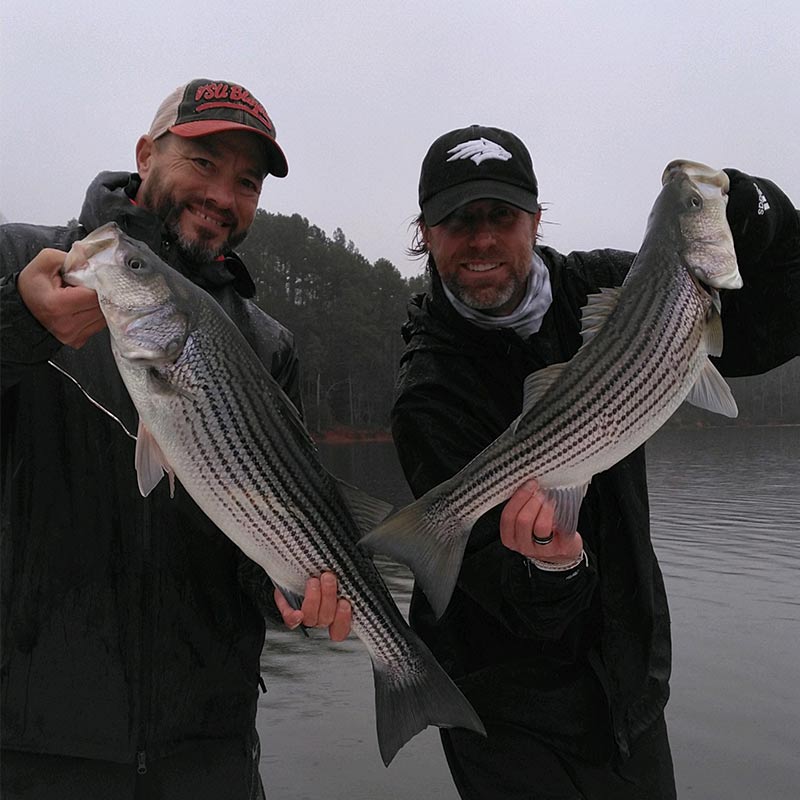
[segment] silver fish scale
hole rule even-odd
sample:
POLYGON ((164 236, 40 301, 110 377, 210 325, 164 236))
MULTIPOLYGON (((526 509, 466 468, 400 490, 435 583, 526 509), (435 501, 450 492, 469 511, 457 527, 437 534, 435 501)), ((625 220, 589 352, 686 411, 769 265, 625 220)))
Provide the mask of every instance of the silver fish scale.
POLYGON ((215 359, 208 354, 219 352, 213 342, 223 340, 225 331, 214 329, 219 315, 204 315, 174 366, 145 370, 120 363, 120 368, 146 427, 157 437, 176 475, 208 515, 280 585, 302 597, 307 577, 330 569, 339 576, 340 594, 353 602, 353 630, 383 665, 403 665, 396 671, 398 683, 413 676, 419 664, 415 649, 408 643, 403 622, 370 558, 356 544, 359 533, 329 474, 321 468, 312 444, 284 400, 265 382, 253 378, 264 373, 253 354, 234 345, 215 359), (367 574, 369 581, 357 580, 367 574))
POLYGON ((515 434, 507 431, 463 469, 466 479, 456 485, 445 503, 432 505, 427 512, 430 520, 454 514, 460 518, 473 520, 509 496, 527 476, 536 477, 542 488, 580 486, 639 446, 673 413, 693 385, 706 358, 704 343, 705 320, 711 302, 700 292, 677 258, 646 272, 632 270, 625 284, 634 284, 621 302, 625 302, 597 333, 592 348, 579 351, 559 380, 556 392, 548 390, 522 420, 515 434), (610 451, 609 442, 618 442, 610 451))

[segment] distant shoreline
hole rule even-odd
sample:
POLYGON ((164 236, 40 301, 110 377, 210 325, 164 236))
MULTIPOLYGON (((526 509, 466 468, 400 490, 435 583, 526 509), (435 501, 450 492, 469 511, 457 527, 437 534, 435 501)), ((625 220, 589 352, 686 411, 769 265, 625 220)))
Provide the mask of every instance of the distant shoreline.
POLYGON ((312 437, 317 444, 347 444, 369 442, 392 443, 391 431, 387 428, 352 428, 344 426, 313 433, 312 437))
MULTIPOLYGON (((312 437, 316 443, 328 445, 344 445, 356 443, 392 443, 392 436, 389 428, 351 428, 347 426, 339 426, 335 428, 313 433, 312 437)), ((791 428, 800 427, 800 423, 781 423, 738 421, 727 424, 711 424, 704 422, 667 423, 661 430, 665 431, 670 430, 680 431, 695 430, 743 429, 762 428, 791 428)))

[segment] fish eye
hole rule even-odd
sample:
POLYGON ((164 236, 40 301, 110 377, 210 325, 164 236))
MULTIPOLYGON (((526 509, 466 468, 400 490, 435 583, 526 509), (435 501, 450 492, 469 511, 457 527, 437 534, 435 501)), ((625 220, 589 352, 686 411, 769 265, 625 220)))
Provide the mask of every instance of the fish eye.
POLYGON ((702 208, 703 204, 702 198, 698 194, 694 193, 689 197, 689 205, 694 208, 702 208))
POLYGON ((143 266, 141 260, 134 258, 128 259, 128 267, 133 270, 138 270, 143 266))

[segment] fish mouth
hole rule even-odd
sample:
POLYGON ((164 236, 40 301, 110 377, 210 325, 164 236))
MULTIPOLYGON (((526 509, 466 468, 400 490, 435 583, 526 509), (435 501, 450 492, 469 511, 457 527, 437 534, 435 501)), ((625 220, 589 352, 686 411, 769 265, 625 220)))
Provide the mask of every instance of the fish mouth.
POLYGON ((730 185, 728 176, 724 171, 715 169, 699 162, 683 159, 677 159, 670 162, 666 167, 662 175, 662 186, 682 174, 686 176, 705 196, 709 190, 701 185, 705 184, 713 190, 719 191, 724 195, 728 194, 730 185))
POLYGON ((105 234, 94 239, 87 237, 87 239, 76 241, 71 247, 65 258, 61 271, 62 278, 68 285, 81 285, 75 274, 80 272, 87 265, 90 258, 108 248, 116 245, 118 238, 116 231, 110 231, 105 234))

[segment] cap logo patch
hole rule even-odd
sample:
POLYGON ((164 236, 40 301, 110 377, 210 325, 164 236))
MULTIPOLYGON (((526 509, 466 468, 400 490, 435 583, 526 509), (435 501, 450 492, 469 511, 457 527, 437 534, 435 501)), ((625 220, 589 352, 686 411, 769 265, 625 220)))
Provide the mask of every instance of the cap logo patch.
POLYGON ((449 162, 457 160, 469 159, 473 160, 476 165, 480 165, 483 161, 493 159, 505 161, 512 159, 512 154, 500 145, 485 138, 481 138, 462 143, 447 151, 452 156, 446 160, 449 162))
POLYGON ((270 130, 274 132, 274 127, 263 106, 244 88, 235 84, 219 83, 210 83, 197 87, 194 97, 197 113, 216 108, 227 108, 243 110, 253 116, 270 130))

